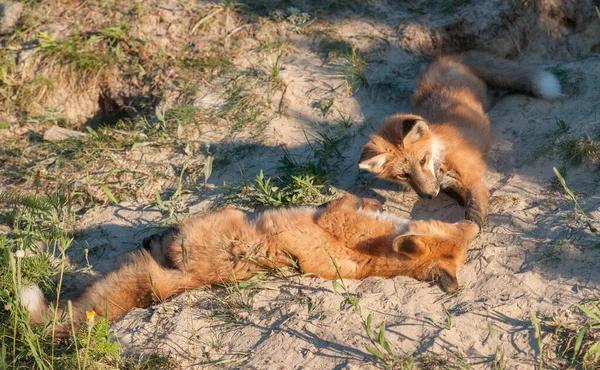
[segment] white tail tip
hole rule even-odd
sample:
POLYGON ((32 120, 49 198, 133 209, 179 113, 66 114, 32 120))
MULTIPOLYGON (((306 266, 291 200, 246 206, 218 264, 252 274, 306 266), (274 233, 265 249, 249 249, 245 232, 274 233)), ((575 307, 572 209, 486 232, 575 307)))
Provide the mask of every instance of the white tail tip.
POLYGON ((533 82, 533 88, 536 95, 544 99, 548 99, 548 100, 560 98, 565 95, 561 93, 561 86, 559 80, 551 73, 543 71, 537 74, 533 82))
POLYGON ((46 305, 44 296, 42 291, 37 285, 33 284, 23 288, 22 289, 19 296, 19 300, 20 304, 30 312, 30 314, 36 314, 40 313, 45 309, 46 305))

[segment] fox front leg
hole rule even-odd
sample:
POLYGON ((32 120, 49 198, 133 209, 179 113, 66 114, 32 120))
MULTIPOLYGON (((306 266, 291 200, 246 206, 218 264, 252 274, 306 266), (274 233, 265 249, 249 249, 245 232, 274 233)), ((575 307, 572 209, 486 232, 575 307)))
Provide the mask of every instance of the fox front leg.
POLYGON ((449 195, 457 200, 461 205, 465 207, 465 219, 477 223, 481 228, 486 220, 490 194, 489 191, 483 181, 480 181, 467 188, 444 189, 449 195))
POLYGON ((466 211, 465 218, 478 224, 481 228, 486 220, 489 203, 490 194, 488 189, 484 183, 480 181, 473 187, 467 190, 465 196, 465 203, 466 211))

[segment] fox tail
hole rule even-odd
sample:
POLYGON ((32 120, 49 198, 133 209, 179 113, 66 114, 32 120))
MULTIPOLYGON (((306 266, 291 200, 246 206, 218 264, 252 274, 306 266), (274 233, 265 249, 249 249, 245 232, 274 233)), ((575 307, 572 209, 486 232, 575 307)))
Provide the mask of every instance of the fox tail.
POLYGON ((486 52, 476 51, 469 51, 455 56, 460 62, 468 67, 474 73, 486 82, 490 87, 517 91, 530 94, 548 100, 559 98, 562 96, 560 82, 552 73, 541 70, 537 66, 528 65, 522 62, 511 61, 486 52))
POLYGON ((31 285, 22 289, 19 295, 20 304, 29 311, 29 320, 32 325, 38 325, 57 315, 56 325, 54 331, 56 337, 67 337, 78 331, 82 323, 94 316, 91 312, 107 318, 111 321, 117 318, 127 311, 136 307, 145 307, 157 301, 161 301, 185 290, 188 286, 188 276, 181 270, 164 268, 154 259, 148 251, 143 250, 132 255, 129 260, 122 264, 120 268, 112 272, 89 287, 81 297, 73 301, 71 313, 65 308, 53 310, 49 307, 40 288, 36 285, 31 285))

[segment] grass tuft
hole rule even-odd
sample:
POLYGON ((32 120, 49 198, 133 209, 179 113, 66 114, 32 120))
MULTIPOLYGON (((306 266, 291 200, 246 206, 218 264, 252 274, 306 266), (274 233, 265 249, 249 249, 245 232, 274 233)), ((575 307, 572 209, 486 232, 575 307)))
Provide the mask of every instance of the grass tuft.
POLYGON ((362 54, 353 43, 343 40, 326 38, 321 42, 320 49, 325 55, 325 61, 329 64, 339 67, 341 73, 335 76, 346 80, 347 91, 351 94, 355 93, 362 87, 369 87, 369 83, 366 74, 367 63, 362 54))

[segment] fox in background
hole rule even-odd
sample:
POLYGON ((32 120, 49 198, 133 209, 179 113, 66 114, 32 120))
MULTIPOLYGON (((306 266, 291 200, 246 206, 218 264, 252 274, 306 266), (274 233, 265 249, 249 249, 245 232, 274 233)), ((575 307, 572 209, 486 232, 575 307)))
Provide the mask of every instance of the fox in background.
POLYGON ((490 193, 483 180, 487 156, 490 149, 490 121, 484 109, 489 105, 486 82, 490 87, 523 92, 546 99, 554 99, 562 96, 559 82, 555 76, 536 67, 504 59, 485 52, 472 51, 452 56, 443 56, 436 59, 421 75, 412 98, 412 114, 399 114, 389 117, 373 135, 363 148, 358 166, 375 174, 381 178, 409 185, 422 198, 430 199, 438 195, 440 190, 444 190, 466 207, 466 219, 476 222, 481 227, 486 219, 490 193))
POLYGON ((370 276, 392 277, 402 275, 428 281, 437 280, 445 291, 452 292, 458 289, 457 272, 465 263, 467 246, 479 231, 478 225, 468 221, 450 224, 439 221, 411 221, 383 212, 380 201, 345 194, 339 199, 318 207, 300 207, 267 211, 252 217, 239 210, 227 209, 187 219, 161 236, 155 235, 144 240, 144 249, 132 254, 120 267, 88 288, 81 297, 73 301, 72 321, 66 317, 64 308, 50 309, 40 289, 35 285, 27 286, 20 292, 19 301, 29 312, 30 322, 34 325, 42 324, 56 315, 63 320, 54 327, 55 337, 67 337, 72 334, 71 323, 78 331, 86 316, 86 311, 92 311, 112 321, 135 307, 145 307, 191 288, 248 279, 259 272, 285 266, 297 265, 305 273, 328 279, 360 279, 370 276))

